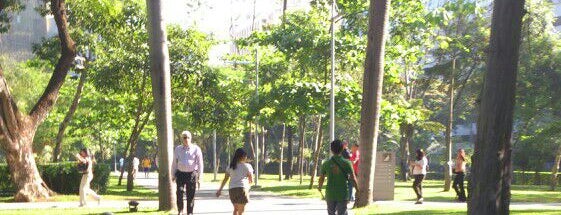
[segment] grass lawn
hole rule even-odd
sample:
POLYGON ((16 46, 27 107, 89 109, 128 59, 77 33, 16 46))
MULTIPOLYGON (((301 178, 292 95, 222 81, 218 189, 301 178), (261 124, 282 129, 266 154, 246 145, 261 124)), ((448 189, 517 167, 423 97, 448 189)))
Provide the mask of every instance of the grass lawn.
MULTIPOLYGON (((402 205, 398 207, 385 205, 374 205, 366 208, 358 209, 353 210, 356 215, 386 214, 387 215, 428 215, 426 214, 435 215, 465 215, 467 212, 466 208, 456 208, 437 206, 432 206, 432 207, 424 205, 418 206, 411 204, 410 206, 402 205)), ((510 212, 511 214, 522 215, 556 215, 560 213, 559 210, 525 210, 511 209, 510 212)))
MULTIPOLYGON (((133 191, 126 191, 126 178, 121 182, 123 182, 121 186, 117 186, 118 177, 114 176, 110 176, 109 183, 106 193, 102 194, 103 200, 157 200, 158 196, 157 191, 151 190, 137 185, 133 191)), ((48 201, 65 202, 63 201, 78 202, 79 200, 79 194, 72 195, 64 194, 54 196, 54 197, 48 201)), ((0 197, 0 202, 13 202, 13 196, 8 196, 6 197, 0 197)))
MULTIPOLYGON (((298 175, 292 179, 279 182, 277 175, 262 175, 259 184, 262 187, 258 190, 273 192, 282 195, 306 198, 321 198, 320 194, 317 190, 317 180, 314 185, 314 189, 308 189, 310 181, 310 176, 304 176, 302 185, 300 184, 298 175)), ((519 185, 512 185, 512 202, 552 203, 561 202, 561 193, 558 191, 549 191, 549 186, 519 185)), ((443 181, 429 180, 425 180, 423 188, 424 196, 425 201, 450 202, 455 200, 455 193, 452 189, 450 192, 443 192, 443 181)), ((414 201, 415 199, 414 193, 411 187, 413 182, 403 182, 397 181, 395 189, 395 200, 400 201, 414 201)))

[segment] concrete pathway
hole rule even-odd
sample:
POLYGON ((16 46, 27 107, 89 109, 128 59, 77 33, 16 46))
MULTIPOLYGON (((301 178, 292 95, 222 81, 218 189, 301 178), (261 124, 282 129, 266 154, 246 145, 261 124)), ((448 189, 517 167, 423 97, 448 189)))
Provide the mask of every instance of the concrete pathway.
MULTIPOLYGON (((250 202, 246 207, 246 214, 251 215, 262 214, 269 215, 297 215, 301 214, 312 215, 322 215, 326 214, 326 206, 325 202, 318 199, 305 199, 281 196, 266 192, 256 191, 251 191, 251 198, 250 202)), ((201 189, 197 191, 195 205, 195 214, 216 215, 222 215, 231 214, 233 209, 228 197, 227 189, 219 199, 214 196, 218 187, 218 182, 210 183, 206 182, 201 185, 201 189)), ((60 208, 78 208, 78 202, 38 202, 36 203, 0 203, 0 214, 4 214, 1 210, 25 209, 29 209, 31 214, 35 214, 37 209, 60 208)), ((465 207, 465 203, 447 202, 426 202, 420 206, 411 201, 379 201, 374 203, 375 205, 390 206, 397 208, 412 208, 421 209, 424 207, 465 207)), ((561 210, 561 203, 511 203, 511 209, 546 209, 561 210)), ((127 208, 127 201, 102 200, 100 205, 91 200, 89 208, 127 208)), ((156 175, 152 174, 149 178, 143 178, 145 174, 141 174, 136 180, 137 185, 153 189, 157 189, 157 182, 156 175)), ((158 202, 156 201, 139 201, 139 208, 158 208, 158 202)), ((349 203, 349 208, 353 206, 349 203)))
MULTIPOLYGON (((281 196, 266 192, 251 191, 250 203, 246 206, 246 214, 250 215, 255 214, 278 215, 306 214, 307 215, 322 215, 326 214, 326 207, 325 202, 318 199, 305 199, 281 196)), ((229 200, 228 191, 224 190, 220 198, 216 198, 215 194, 218 187, 218 182, 212 183, 201 183, 201 189, 196 192, 195 209, 195 214, 216 215, 221 215, 232 214, 233 207, 229 200)), ((78 208, 78 202, 36 202, 34 203, 0 203, 0 214, 4 214, 2 210, 26 209, 30 210, 30 214, 36 213, 38 209, 65 208, 78 208)), ((87 207, 92 208, 126 208, 128 205, 126 201, 102 200, 100 206, 94 201, 90 201, 87 207)), ((135 184, 152 189, 157 189, 157 179, 155 174, 150 175, 149 178, 144 178, 144 173, 138 175, 135 184)), ((139 208, 158 208, 158 201, 139 201, 139 208)))

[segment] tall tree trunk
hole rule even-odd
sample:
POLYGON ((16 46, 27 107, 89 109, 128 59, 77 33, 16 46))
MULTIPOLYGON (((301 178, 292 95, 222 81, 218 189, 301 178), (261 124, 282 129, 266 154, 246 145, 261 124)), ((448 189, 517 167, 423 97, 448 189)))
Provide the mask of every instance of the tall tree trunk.
POLYGON ((559 167, 561 160, 561 145, 559 145, 557 150, 556 153, 555 160, 553 164, 551 172, 553 173, 551 175, 550 190, 553 191, 556 189, 558 181, 558 173, 559 167))
MULTIPOLYGON (((153 108, 149 111, 144 110, 144 101, 145 97, 144 94, 148 77, 145 76, 142 80, 140 87, 139 96, 136 107, 135 123, 133 127, 126 146, 123 157, 126 159, 128 176, 132 173, 132 159, 136 154, 136 146, 139 136, 148 120, 153 108), (142 113, 148 113, 146 119, 142 120, 142 113), (127 150, 129 153, 127 158, 127 150), (134 154, 130 153, 133 152, 134 147, 134 154), (146 123, 143 122, 146 121, 146 123)), ((125 169, 121 169, 120 178, 119 176, 118 185, 122 185, 121 184, 125 169)), ((134 181, 127 181, 127 187, 134 181)), ((131 191, 133 186, 131 184, 131 191)))
POLYGON ((377 145, 381 101, 384 69, 384 61, 386 33, 390 4, 390 0, 371 0, 369 10, 369 25, 365 65, 362 102, 361 106, 360 149, 361 158, 359 162, 360 174, 358 180, 358 185, 359 191, 356 196, 355 207, 364 207, 370 204, 373 200, 373 186, 377 145))
POLYGON ((454 78, 456 67, 456 58, 454 57, 452 61, 452 67, 449 79, 449 87, 448 91, 449 103, 449 112, 447 121, 445 141, 446 143, 446 160, 444 176, 445 181, 444 186, 444 191, 449 191, 451 187, 452 171, 451 165, 452 165, 452 134, 453 128, 454 106, 454 78))
POLYGON ((511 143, 518 63, 521 25, 524 7, 524 0, 513 1, 509 0, 495 0, 494 4, 489 51, 484 85, 482 90, 477 129, 477 136, 473 158, 473 164, 468 203, 468 215, 491 215, 498 214, 502 215, 509 214, 509 207, 511 195, 510 190, 512 172, 511 149, 511 143))
POLYGON ((283 122, 282 133, 282 135, 281 140, 279 144, 279 168, 278 172, 279 176, 278 180, 281 181, 283 180, 283 170, 284 150, 284 146, 286 130, 286 126, 283 122))
POLYGON ((254 139, 252 127, 252 123, 249 123, 249 140, 248 140, 251 153, 252 156, 250 156, 254 159, 256 159, 256 157, 254 145, 253 143, 254 139))
POLYGON ((287 129, 287 168, 285 176, 285 180, 288 180, 292 178, 293 172, 294 155, 293 152, 293 130, 291 126, 288 126, 287 129))
POLYGON ((51 0, 51 12, 56 23, 61 47, 61 55, 56 65, 48 84, 43 93, 28 115, 20 112, 9 90, 9 87, 0 67, 0 148, 5 153, 12 181, 16 187, 15 201, 20 202, 27 202, 49 198, 52 192, 45 184, 39 174, 32 151, 33 139, 38 126, 42 123, 58 99, 59 91, 63 84, 76 54, 76 49, 75 44, 68 31, 67 15, 64 0, 51 0))
MULTIPOLYGON (((129 155, 127 159, 126 158, 126 162, 128 162, 127 169, 128 167, 127 174, 128 172, 127 179, 127 191, 132 191, 134 187, 133 163, 133 161, 134 157, 136 157, 136 150, 139 138, 145 126, 148 122, 153 111, 153 105, 146 114, 144 119, 139 123, 138 128, 137 126, 135 131, 134 129, 129 139, 129 155)), ((121 177, 119 181, 122 179, 123 173, 122 171, 121 173, 121 177)))
POLYGON ((300 116, 299 123, 299 137, 300 139, 299 144, 298 161, 299 179, 301 185, 303 183, 304 165, 304 153, 305 135, 306 121, 305 116, 300 116))
POLYGON ((86 80, 87 72, 85 69, 81 74, 72 103, 65 117, 59 126, 59 129, 55 141, 55 147, 53 153, 53 162, 57 162, 60 161, 60 157, 62 149, 62 143, 64 136, 65 131, 72 119, 74 114, 78 107, 81 97, 84 86, 86 80))
POLYGON ((402 123, 400 126, 400 136, 401 134, 400 141, 400 152, 401 156, 400 159, 400 174, 401 180, 405 182, 409 179, 409 173, 410 151, 410 143, 413 135, 414 129, 412 124, 402 123))
POLYGON ((313 189, 314 179, 317 173, 318 164, 319 160, 319 157, 321 150, 320 150, 322 145, 323 139, 323 130, 321 125, 322 123, 322 118, 323 117, 319 116, 318 117, 316 132, 315 150, 313 160, 313 167, 311 170, 311 179, 309 189, 313 189))
POLYGON ((266 161, 266 147, 265 143, 266 135, 266 131, 264 126, 262 126, 261 129, 261 149, 261 154, 260 171, 260 172, 259 176, 260 178, 264 171, 264 168, 266 164, 265 159, 266 161))

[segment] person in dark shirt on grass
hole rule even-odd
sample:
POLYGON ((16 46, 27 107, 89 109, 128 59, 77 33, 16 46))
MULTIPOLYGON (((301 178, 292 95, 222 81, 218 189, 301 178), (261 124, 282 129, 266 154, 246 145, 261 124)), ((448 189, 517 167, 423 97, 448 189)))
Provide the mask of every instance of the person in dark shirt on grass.
POLYGON ((354 172, 352 167, 352 163, 348 160, 343 158, 341 154, 344 148, 341 140, 336 140, 331 143, 331 151, 334 155, 322 164, 319 180, 318 189, 321 193, 325 178, 327 177, 327 183, 325 199, 327 203, 328 211, 328 215, 348 215, 347 206, 349 200, 348 181, 351 181, 358 192, 358 189, 354 172))

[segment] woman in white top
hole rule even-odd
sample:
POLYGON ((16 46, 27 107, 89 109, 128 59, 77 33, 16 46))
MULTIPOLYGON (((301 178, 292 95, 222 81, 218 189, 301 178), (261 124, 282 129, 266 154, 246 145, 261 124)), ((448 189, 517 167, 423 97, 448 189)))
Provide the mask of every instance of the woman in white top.
POLYGON ((94 192, 90 187, 90 183, 93 178, 93 162, 89 150, 84 148, 76 156, 79 163, 79 170, 82 175, 79 191, 80 199, 80 207, 87 206, 86 197, 88 195, 92 195, 97 201, 100 205, 101 197, 94 192))
POLYGON ((231 201, 234 206, 234 210, 233 215, 242 215, 249 200, 249 193, 250 185, 252 182, 252 177, 253 169, 250 164, 246 163, 247 157, 247 153, 241 148, 236 150, 232 160, 229 167, 226 171, 225 177, 221 184, 221 185, 216 194, 217 197, 219 197, 223 188, 228 180, 230 178, 229 189, 229 196, 231 201))
POLYGON ((466 168, 466 155, 464 149, 459 149, 457 153, 457 157, 455 161, 454 174, 455 172, 456 176, 453 183, 453 187, 456 192, 458 199, 458 201, 463 202, 467 201, 466 200, 466 196, 464 186, 464 180, 466 168))
POLYGON ((427 169, 428 161, 425 155, 425 152, 421 149, 417 149, 416 152, 416 161, 410 163, 411 167, 412 165, 414 179, 413 188, 415 192, 417 197, 417 201, 416 204, 422 204, 423 202, 422 189, 422 182, 424 179, 427 172, 427 169))

